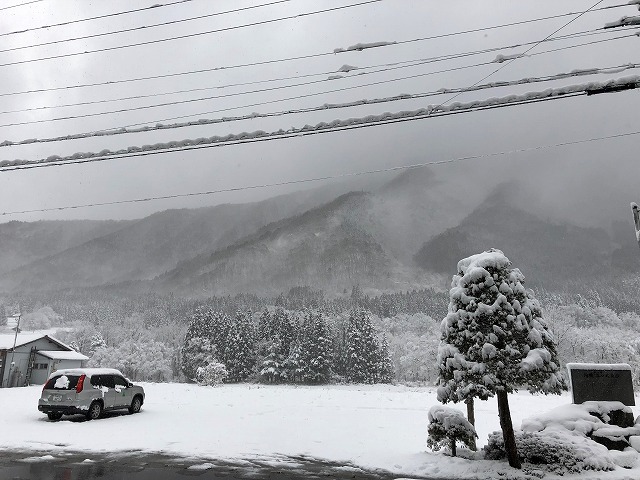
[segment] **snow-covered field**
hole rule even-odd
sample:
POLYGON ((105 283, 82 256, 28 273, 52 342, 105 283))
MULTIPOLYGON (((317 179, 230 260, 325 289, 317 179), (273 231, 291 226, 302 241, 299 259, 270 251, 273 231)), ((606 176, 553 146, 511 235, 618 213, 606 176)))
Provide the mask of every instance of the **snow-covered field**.
MULTIPOLYGON (((94 421, 69 421, 67 416, 61 422, 51 422, 37 410, 40 387, 0 389, 0 450, 34 450, 34 455, 55 454, 67 451, 108 452, 128 453, 135 451, 174 454, 208 460, 231 458, 271 457, 278 462, 291 455, 306 455, 357 466, 390 470, 400 476, 412 476, 446 478, 497 478, 504 471, 511 478, 533 478, 525 473, 513 470, 504 462, 460 459, 430 452, 426 447, 427 411, 437 402, 434 389, 376 385, 322 386, 318 387, 270 386, 248 384, 201 387, 193 384, 144 384, 147 400, 140 414, 115 416, 94 421)), ((517 429, 524 418, 570 402, 570 396, 533 396, 522 392, 509 397, 514 424, 517 429)), ((489 433, 499 429, 496 403, 495 399, 475 404, 480 447, 485 444, 489 433)), ((640 466, 630 469, 618 469, 611 472, 589 472, 557 478, 606 479, 640 478, 640 466)), ((557 477, 547 473, 545 479, 557 477)))

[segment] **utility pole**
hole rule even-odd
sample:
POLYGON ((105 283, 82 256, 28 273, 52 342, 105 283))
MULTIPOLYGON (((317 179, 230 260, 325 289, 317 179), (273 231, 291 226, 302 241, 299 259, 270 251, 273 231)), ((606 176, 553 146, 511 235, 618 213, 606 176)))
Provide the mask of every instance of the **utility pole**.
POLYGON ((19 327, 21 316, 21 311, 18 316, 18 320, 15 329, 14 342, 9 366, 8 379, 8 383, 9 387, 11 387, 12 379, 11 374, 12 376, 12 370, 14 366, 14 356, 17 340, 17 336, 19 331, 19 327))
POLYGON ((635 227, 636 238, 638 242, 639 248, 640 246, 640 210, 639 205, 632 201, 631 206, 632 212, 633 212, 635 227))

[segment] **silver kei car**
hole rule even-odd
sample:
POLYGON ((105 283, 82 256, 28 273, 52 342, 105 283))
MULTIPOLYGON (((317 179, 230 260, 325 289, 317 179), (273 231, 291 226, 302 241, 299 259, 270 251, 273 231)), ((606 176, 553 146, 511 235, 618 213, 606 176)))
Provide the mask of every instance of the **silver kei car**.
POLYGON ((131 413, 138 413, 145 400, 145 394, 143 388, 132 383, 118 370, 101 368, 79 368, 73 369, 58 370, 50 375, 43 388, 38 405, 38 410, 47 414, 50 420, 59 420, 63 415, 74 414, 84 414, 89 420, 97 419, 106 411, 126 409, 131 413))

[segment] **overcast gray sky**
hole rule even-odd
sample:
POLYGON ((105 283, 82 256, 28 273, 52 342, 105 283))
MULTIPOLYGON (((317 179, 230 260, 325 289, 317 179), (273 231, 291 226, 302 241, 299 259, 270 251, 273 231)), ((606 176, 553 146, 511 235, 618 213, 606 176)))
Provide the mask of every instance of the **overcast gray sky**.
MULTIPOLYGON (((177 73, 330 52, 359 43, 402 41, 574 12, 568 16, 503 28, 299 60, 135 82, 2 96, 1 112, 194 89, 208 90, 89 105, 0 114, 0 141, 51 137, 140 124, 151 125, 175 117, 192 120, 278 111, 472 85, 504 64, 488 63, 498 55, 522 53, 532 45, 364 75, 366 67, 540 41, 594 4, 596 0, 480 1, 385 0, 346 9, 148 45, 12 65, 8 63, 124 45, 230 27, 357 3, 363 0, 291 0, 274 5, 153 28, 0 53, 0 94, 177 73), (10 126, 6 124, 92 114, 131 108, 126 112, 10 126), (229 94, 234 96, 153 108, 144 106, 229 94), (225 85, 312 74, 318 76, 231 87, 225 85), (345 64, 362 68, 333 81, 327 78, 345 64), (279 86, 287 88, 253 94, 246 91, 279 86), (345 87, 358 87, 340 92, 322 93, 345 87), (294 87, 289 85, 313 81, 318 83, 294 87), (447 73, 430 73, 465 66, 447 73)), ((638 93, 634 91, 582 97, 308 137, 67 166, 0 172, 0 211, 8 212, 172 195, 343 174, 632 132, 637 129, 638 93)), ((621 206, 611 202, 611 188, 629 201, 638 201, 637 135, 614 140, 432 167, 445 179, 467 186, 470 178, 492 183, 515 174, 541 193, 535 199, 549 211, 585 207, 609 214, 621 206)), ((449 101, 451 94, 430 98, 170 130, 0 148, 0 160, 31 159, 247 131, 272 131, 337 119, 408 110, 449 101)), ((637 62, 638 37, 613 39, 636 31, 615 29, 596 35, 539 44, 527 56, 510 63, 486 81, 510 80, 637 62), (610 41, 549 53, 545 51, 605 39, 610 41)), ((2 36, 1 50, 149 25, 262 4, 270 0, 192 0, 180 4, 97 20, 2 36)), ((73 0, 46 0, 0 11, 0 34, 171 2, 167 0, 105 1, 73 0)), ((286 191, 274 188, 124 205, 2 216, 0 221, 64 218, 138 218, 160 210, 254 200, 286 191)), ((454 100, 464 102, 638 74, 638 69, 620 73, 464 93, 454 100)), ((622 17, 639 14, 636 5, 587 13, 560 31, 558 36, 594 30, 622 17)), ((604 0, 596 8, 627 3, 604 0)), ((25 2, 5 0, 2 6, 25 2)))

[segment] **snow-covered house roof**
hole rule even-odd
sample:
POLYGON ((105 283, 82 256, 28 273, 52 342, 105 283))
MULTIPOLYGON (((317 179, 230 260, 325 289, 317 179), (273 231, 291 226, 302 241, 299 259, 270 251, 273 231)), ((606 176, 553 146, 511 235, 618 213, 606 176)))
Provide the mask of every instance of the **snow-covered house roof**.
POLYGON ((50 359, 57 360, 80 360, 84 361, 90 359, 87 356, 75 351, 46 351, 42 350, 37 352, 38 354, 50 359))
POLYGON ((52 342, 60 347, 64 350, 73 351, 73 349, 69 346, 49 335, 34 333, 27 334, 19 332, 16 338, 14 334, 0 334, 0 350, 11 350, 14 346, 14 338, 16 347, 25 345, 44 338, 52 342))

